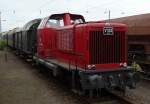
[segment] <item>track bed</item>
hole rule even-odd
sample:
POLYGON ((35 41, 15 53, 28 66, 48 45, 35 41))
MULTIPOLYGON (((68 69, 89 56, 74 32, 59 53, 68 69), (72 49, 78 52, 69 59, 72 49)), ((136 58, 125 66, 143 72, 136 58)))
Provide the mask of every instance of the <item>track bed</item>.
MULTIPOLYGON (((16 103, 23 104, 42 104, 40 103, 49 104, 130 104, 119 98, 113 95, 105 94, 100 97, 89 98, 88 96, 79 96, 78 94, 74 94, 69 88, 68 86, 69 84, 59 80, 61 79, 55 79, 47 69, 43 67, 38 67, 32 66, 31 62, 29 61, 28 63, 21 59, 22 58, 17 57, 10 51, 7 52, 7 61, 5 58, 5 53, 0 51, 0 81, 1 79, 0 88, 0 103, 3 104, 18 104, 16 103)), ((129 91, 129 94, 135 96, 134 94, 138 94, 137 95, 142 93, 143 95, 144 96, 150 96, 142 92, 146 90, 147 93, 148 89, 144 88, 143 84, 141 84, 139 89, 137 89, 135 93, 133 89, 133 91, 129 91)), ((147 99, 142 99, 145 100, 147 99)), ((144 103, 147 104, 149 103, 144 103)))

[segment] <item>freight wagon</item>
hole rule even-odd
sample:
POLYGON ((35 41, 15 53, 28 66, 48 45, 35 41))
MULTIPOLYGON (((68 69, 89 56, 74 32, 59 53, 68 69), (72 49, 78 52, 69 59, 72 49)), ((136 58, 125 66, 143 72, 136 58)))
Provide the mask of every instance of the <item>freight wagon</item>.
POLYGON ((142 69, 148 73, 150 70, 149 71, 150 63, 150 44, 149 46, 150 42, 150 21, 149 23, 150 19, 150 14, 140 14, 142 15, 138 15, 126 17, 110 20, 113 22, 117 22, 127 24, 128 28, 127 34, 128 36, 128 52, 129 60, 132 64, 133 61, 135 61, 139 64, 141 65, 142 69))
POLYGON ((24 55, 26 57, 31 57, 35 54, 36 50, 36 41, 37 37, 36 36, 37 32, 37 28, 41 20, 42 19, 35 19, 31 21, 30 21, 27 23, 21 28, 16 28, 12 30, 11 29, 8 33, 8 46, 16 50, 16 53, 19 54, 24 55))

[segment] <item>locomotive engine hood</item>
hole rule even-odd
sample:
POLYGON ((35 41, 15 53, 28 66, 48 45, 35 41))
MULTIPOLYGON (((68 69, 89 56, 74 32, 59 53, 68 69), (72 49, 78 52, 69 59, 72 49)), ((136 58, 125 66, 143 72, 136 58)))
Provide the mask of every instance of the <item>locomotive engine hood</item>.
POLYGON ((126 34, 126 25, 118 23, 114 23, 98 22, 88 22, 84 24, 84 27, 86 31, 88 48, 88 59, 89 65, 88 63, 87 68, 92 69, 92 68, 101 69, 114 69, 122 67, 126 67, 127 65, 127 55, 126 34))

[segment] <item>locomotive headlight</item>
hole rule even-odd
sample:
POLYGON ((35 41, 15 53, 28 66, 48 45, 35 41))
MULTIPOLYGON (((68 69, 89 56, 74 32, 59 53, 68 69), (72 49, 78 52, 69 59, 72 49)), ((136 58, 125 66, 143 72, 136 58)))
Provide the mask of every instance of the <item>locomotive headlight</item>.
POLYGON ((125 61, 123 64, 123 67, 127 67, 127 63, 125 61))
POLYGON ((124 63, 120 63, 120 66, 124 65, 122 64, 124 63))
POLYGON ((86 66, 89 68, 87 69, 91 69, 92 68, 91 65, 86 66))
POLYGON ((94 65, 88 65, 87 68, 91 70, 95 69, 97 67, 94 65))
POLYGON ((92 68, 96 68, 96 66, 94 65, 92 65, 92 68))
POLYGON ((124 63, 120 63, 120 66, 123 67, 127 67, 127 63, 125 61, 124 63))

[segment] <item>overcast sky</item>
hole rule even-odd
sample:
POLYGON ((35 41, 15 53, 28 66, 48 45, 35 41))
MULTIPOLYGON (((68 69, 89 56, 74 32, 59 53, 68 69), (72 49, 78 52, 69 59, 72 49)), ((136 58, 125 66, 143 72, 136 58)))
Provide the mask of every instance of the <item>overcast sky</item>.
POLYGON ((133 15, 140 14, 149 13, 150 11, 149 0, 0 0, 0 9, 2 17, 2 31, 5 31, 14 28, 18 26, 20 27, 24 25, 27 22, 33 19, 38 18, 45 17, 50 15, 54 13, 60 13, 67 12, 81 14, 85 17, 86 21, 102 20, 107 19, 108 19, 108 10, 112 11, 111 12, 111 18, 115 18, 133 15))

